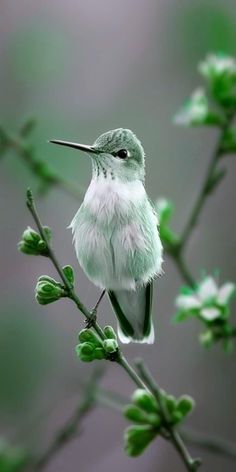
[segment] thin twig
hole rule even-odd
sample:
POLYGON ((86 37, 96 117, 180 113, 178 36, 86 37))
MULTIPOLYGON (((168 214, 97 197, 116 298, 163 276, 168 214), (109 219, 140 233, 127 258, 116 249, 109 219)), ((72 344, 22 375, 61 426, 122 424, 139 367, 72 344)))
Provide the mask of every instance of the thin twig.
POLYGON ((192 430, 186 429, 182 429, 181 434, 182 438, 188 443, 197 447, 205 449, 210 452, 222 455, 228 458, 236 459, 236 445, 219 437, 197 432, 192 430))
MULTIPOLYGON (((184 281, 188 283, 192 287, 196 286, 196 282, 185 262, 184 253, 189 239, 199 219, 200 214, 206 201, 212 190, 211 185, 212 179, 215 173, 218 162, 222 155, 222 143, 225 135, 230 127, 236 113, 234 112, 228 114, 227 118, 221 128, 221 132, 215 149, 210 160, 202 186, 188 220, 176 247, 166 247, 167 254, 171 257, 184 281)), ((220 179, 214 183, 214 191, 221 181, 220 179)))
MULTIPOLYGON (((213 153, 209 163, 205 178, 203 182, 202 187, 189 218, 187 222, 181 238, 181 244, 182 250, 186 245, 188 240, 193 230, 196 225, 201 211, 204 205, 209 194, 209 185, 216 169, 219 159, 222 155, 222 142, 224 137, 234 118, 234 114, 232 113, 227 116, 227 117, 223 126, 222 126, 220 135, 214 152, 213 153)), ((217 186, 217 182, 214 187, 215 189, 217 186)))
POLYGON ((169 421, 169 416, 164 403, 159 386, 153 378, 148 370, 144 365, 143 361, 139 360, 136 364, 138 369, 139 374, 145 383, 149 388, 154 397, 155 397, 160 409, 160 412, 165 428, 169 434, 169 439, 172 443, 179 454, 188 471, 197 471, 201 464, 201 460, 192 458, 183 441, 179 433, 176 428, 171 425, 169 421))
MULTIPOLYGON (((236 444, 230 442, 220 437, 195 431, 191 429, 181 428, 180 431, 181 436, 184 441, 189 444, 205 450, 211 453, 215 453, 224 456, 229 459, 236 459, 236 444)), ((124 396, 111 391, 105 389, 99 386, 96 392, 96 396, 97 402, 103 406, 122 412, 125 406, 129 403, 129 399, 124 396)))
POLYGON ((29 189, 27 192, 27 206, 32 215, 41 236, 43 240, 47 245, 48 255, 64 284, 66 288, 68 293, 68 297, 73 300, 79 310, 85 317, 85 318, 91 322, 94 329, 101 338, 105 339, 104 333, 97 323, 92 314, 85 306, 81 301, 79 297, 75 294, 74 290, 70 283, 66 277, 50 245, 45 231, 41 222, 34 203, 32 193, 29 189))
POLYGON ((8 134, 4 131, 6 137, 6 141, 5 152, 10 149, 14 150, 21 159, 32 173, 34 175, 40 180, 40 182, 46 186, 51 187, 55 186, 61 188, 65 192, 80 201, 83 194, 82 189, 79 188, 77 184, 76 187, 73 183, 68 181, 54 171, 43 161, 35 157, 34 156, 34 150, 32 147, 26 146, 25 142, 19 137, 12 136, 8 134))

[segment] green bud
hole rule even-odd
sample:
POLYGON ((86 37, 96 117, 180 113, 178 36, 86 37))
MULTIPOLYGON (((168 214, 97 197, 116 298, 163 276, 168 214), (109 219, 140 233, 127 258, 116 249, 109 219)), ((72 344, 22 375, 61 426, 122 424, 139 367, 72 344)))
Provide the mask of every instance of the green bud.
POLYGON ((156 428, 160 426, 161 422, 160 417, 156 414, 153 413, 149 414, 147 413, 143 410, 135 405, 127 405, 124 409, 123 413, 126 418, 131 421, 138 424, 148 424, 156 427, 156 428))
POLYGON ((116 352, 118 348, 118 344, 116 340, 114 339, 107 339, 103 341, 103 347, 106 352, 110 354, 116 352))
POLYGON ((142 409, 149 413, 157 413, 158 411, 158 406, 156 401, 153 395, 145 390, 143 389, 138 389, 133 393, 132 398, 133 403, 142 409))
POLYGON ((101 360, 101 359, 105 359, 106 357, 104 349, 101 347, 96 347, 94 350, 94 359, 101 360))
POLYGON ((67 279, 73 288, 74 282, 74 275, 73 268, 69 265, 63 267, 63 272, 67 279))
POLYGON ((126 429, 124 433, 125 450, 128 455, 134 457, 140 455, 154 438, 157 435, 157 431, 149 425, 144 426, 140 426, 132 426, 126 429))
POLYGON ((191 396, 187 395, 183 395, 178 399, 177 404, 177 410, 184 416, 185 416, 192 411, 195 406, 195 402, 193 398, 191 396))
POLYGON ((117 336, 114 330, 111 326, 105 326, 103 330, 104 333, 107 339, 113 339, 117 340, 117 336))
POLYGON ((177 424, 182 421, 183 417, 183 414, 179 411, 178 410, 174 411, 171 415, 171 419, 170 417, 171 423, 176 424, 177 424))
POLYGON ((30 255, 39 255, 46 256, 48 255, 48 251, 46 243, 42 240, 41 236, 34 230, 30 227, 29 227, 23 232, 21 241, 18 244, 18 249, 23 253, 30 255))
POLYGON ((78 344, 76 347, 76 352, 81 361, 86 362, 90 362, 94 360, 94 347, 91 343, 87 342, 83 342, 85 343, 78 344))
POLYGON ((140 408, 135 405, 128 405, 124 408, 123 412, 125 417, 129 420, 139 424, 146 424, 148 423, 147 418, 147 414, 140 408))
POLYGON ((58 300, 63 297, 67 295, 64 288, 60 283, 56 281, 52 278, 48 276, 41 276, 38 280, 35 290, 35 295, 36 299, 40 304, 44 305, 49 304, 53 302, 58 300))
POLYGON ((96 335, 92 330, 92 329, 85 328, 79 332, 78 339, 80 343, 88 342, 92 344, 95 347, 102 347, 102 344, 96 335))
POLYGON ((163 394, 163 401, 165 402, 166 406, 167 409, 170 415, 175 411, 177 402, 176 401, 175 397, 173 395, 169 395, 165 394, 164 396, 163 394))

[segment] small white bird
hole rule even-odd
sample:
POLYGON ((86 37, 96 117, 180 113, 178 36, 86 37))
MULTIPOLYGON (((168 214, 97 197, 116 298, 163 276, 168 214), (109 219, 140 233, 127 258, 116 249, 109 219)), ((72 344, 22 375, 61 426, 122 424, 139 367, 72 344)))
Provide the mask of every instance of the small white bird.
POLYGON ((50 142, 82 150, 89 154, 92 159, 92 179, 82 203, 71 224, 76 253, 79 262, 89 279, 97 286, 108 293, 110 299, 118 320, 118 333, 121 341, 126 343, 131 341, 154 343, 154 333, 151 316, 153 279, 161 273, 162 257, 162 246, 158 231, 158 222, 157 217, 144 188, 145 166, 145 156, 143 148, 140 142, 132 131, 120 128, 103 133, 91 146, 56 140, 50 142))

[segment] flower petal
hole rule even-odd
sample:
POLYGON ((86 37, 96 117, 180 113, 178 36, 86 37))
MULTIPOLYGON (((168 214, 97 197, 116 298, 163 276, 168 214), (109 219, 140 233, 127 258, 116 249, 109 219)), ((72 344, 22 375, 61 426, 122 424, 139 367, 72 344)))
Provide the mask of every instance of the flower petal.
POLYGON ((190 310, 194 309, 202 307, 201 306, 201 304, 197 297, 193 295, 179 295, 176 299, 176 306, 181 309, 184 310, 190 310))
POLYGON ((216 297, 218 293, 218 288, 215 281, 214 281, 213 277, 209 276, 210 277, 206 277, 200 284, 197 292, 199 297, 202 302, 204 302, 211 298, 216 297))
POLYGON ((217 302, 221 305, 223 306, 227 304, 234 292, 236 292, 236 287, 234 283, 228 282, 229 283, 225 283, 219 290, 217 298, 217 302))
POLYGON ((200 315, 204 320, 208 321, 212 321, 220 317, 221 313, 219 309, 215 308, 211 307, 213 308, 204 308, 200 311, 200 315))

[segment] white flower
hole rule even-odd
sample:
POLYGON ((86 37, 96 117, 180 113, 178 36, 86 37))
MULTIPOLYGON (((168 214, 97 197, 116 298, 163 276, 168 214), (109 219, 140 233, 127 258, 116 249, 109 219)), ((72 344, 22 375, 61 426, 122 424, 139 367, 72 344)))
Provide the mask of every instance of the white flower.
POLYGON ((202 281, 195 290, 193 290, 188 293, 179 295, 176 300, 176 305, 180 312, 183 313, 193 312, 199 315, 203 320, 208 321, 212 321, 218 318, 222 315, 222 311, 228 304, 231 298, 236 292, 236 285, 230 282, 225 283, 222 287, 218 287, 215 281, 212 276, 209 276, 202 280, 202 281))
POLYGON ((236 60, 230 56, 222 55, 211 54, 206 57, 206 60, 199 64, 199 71, 205 78, 210 79, 218 78, 224 75, 232 76, 236 76, 236 60))
POLYGON ((208 300, 213 297, 217 297, 216 296, 218 292, 218 288, 213 278, 213 277, 208 276, 210 277, 206 277, 200 284, 197 291, 198 296, 201 301, 204 302, 208 300))
POLYGON ((175 124, 187 126, 193 124, 195 125, 202 124, 207 120, 209 110, 207 97, 203 89, 197 89, 192 95, 189 101, 180 111, 175 117, 174 120, 175 124))
POLYGON ((227 304, 233 295, 234 293, 235 295, 236 287, 234 283, 229 282, 227 283, 226 283, 219 289, 217 299, 218 304, 223 306, 227 305, 227 304))

